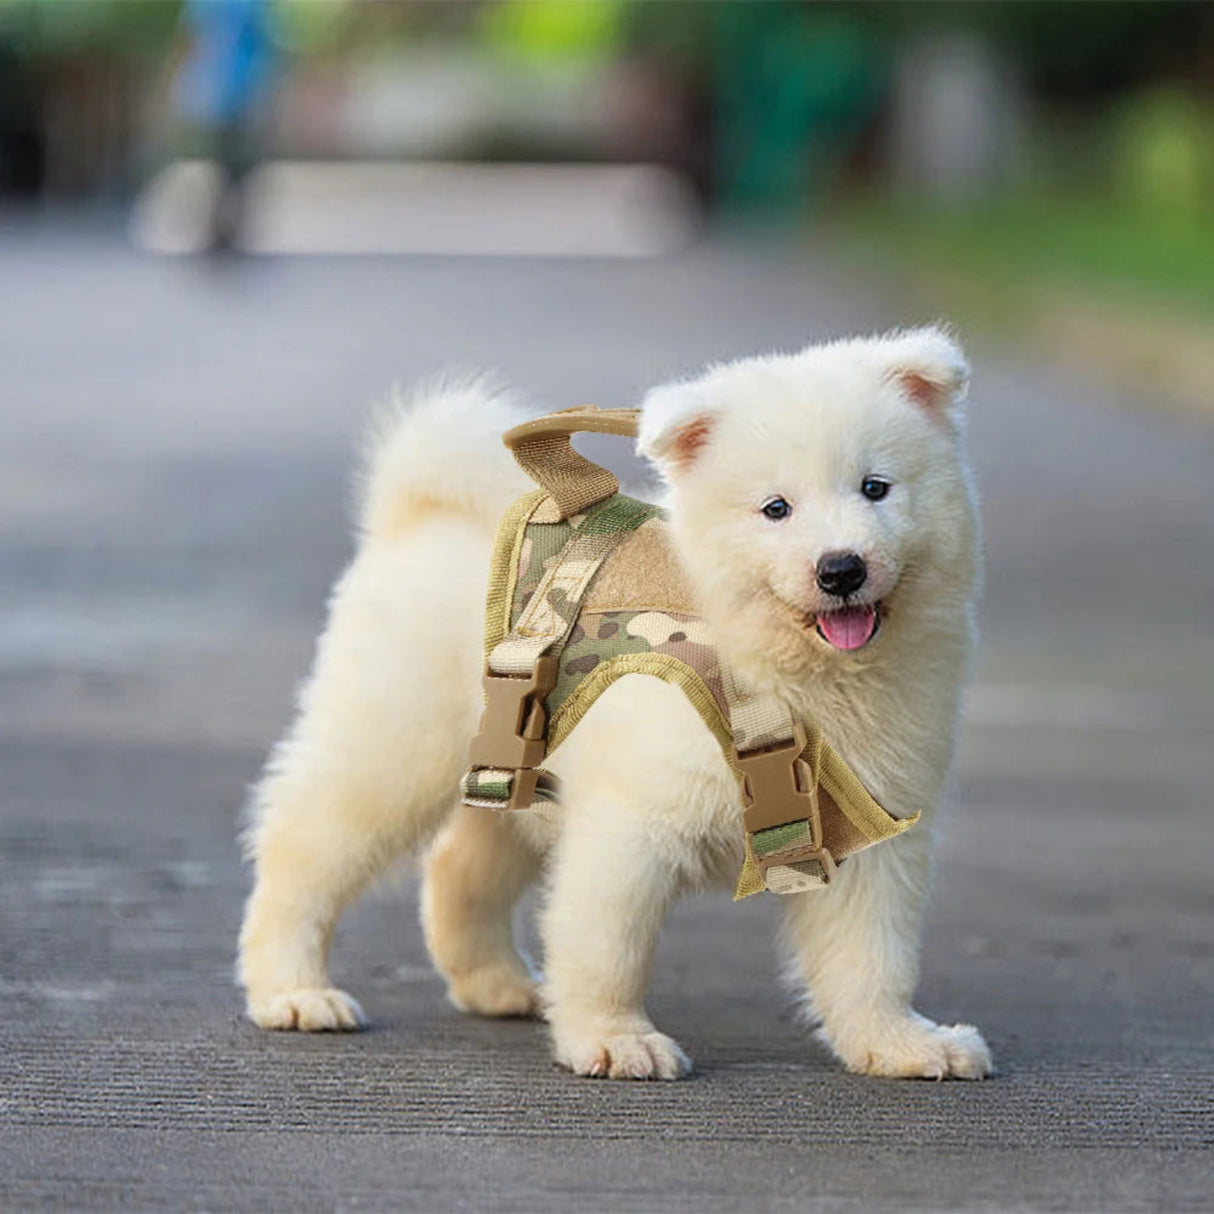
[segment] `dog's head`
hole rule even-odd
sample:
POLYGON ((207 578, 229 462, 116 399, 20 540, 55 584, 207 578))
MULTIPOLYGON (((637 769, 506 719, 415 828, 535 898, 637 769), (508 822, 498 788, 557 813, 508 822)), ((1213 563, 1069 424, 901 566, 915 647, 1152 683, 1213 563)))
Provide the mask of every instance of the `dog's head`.
POLYGON ((669 487, 673 524, 685 562, 707 609, 719 617, 744 615, 779 633, 782 649, 793 643, 846 659, 878 646, 915 602, 955 608, 971 599, 976 570, 976 524, 963 452, 961 413, 969 371, 959 346, 940 329, 924 329, 810 347, 794 355, 752 358, 712 368, 702 378, 655 388, 644 401, 637 450, 656 464, 669 487))

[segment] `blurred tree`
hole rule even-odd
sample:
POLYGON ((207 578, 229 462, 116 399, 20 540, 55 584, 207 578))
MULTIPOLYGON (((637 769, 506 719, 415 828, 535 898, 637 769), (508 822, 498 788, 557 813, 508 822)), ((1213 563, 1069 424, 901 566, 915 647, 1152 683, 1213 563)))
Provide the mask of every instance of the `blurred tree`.
POLYGON ((866 21, 837 6, 807 6, 771 0, 752 0, 748 3, 715 5, 715 54, 714 166, 717 197, 728 211, 762 211, 769 218, 795 219, 825 195, 838 162, 871 119, 883 84, 881 46, 866 21))
POLYGON ((0 196, 9 195, 25 199, 36 197, 42 190, 45 173, 45 145, 39 123, 41 82, 28 59, 20 54, 17 40, 0 27, 0 196))
POLYGON ((1174 87, 1162 87, 1131 95, 1117 108, 1115 176, 1121 195, 1133 204, 1168 216, 1195 215, 1214 204, 1214 115, 1209 105, 1174 87))
POLYGON ((170 45, 179 7, 175 0, 152 3, 125 3, 120 0, 0 0, 0 192, 11 189, 28 195, 121 193, 128 185, 132 143, 141 121, 145 93, 170 45))
POLYGON ((615 53, 620 45, 625 5, 619 0, 561 0, 560 4, 547 0, 512 0, 482 7, 477 24, 487 42, 499 51, 506 51, 519 58, 551 63, 567 63, 572 60, 602 60, 615 53))
POLYGON ((268 14, 267 27, 272 40, 285 55, 302 56, 326 52, 336 46, 349 31, 356 17, 355 5, 349 0, 328 0, 324 3, 318 3, 314 0, 272 0, 268 14))
POLYGON ((992 0, 986 3, 957 3, 952 0, 875 0, 862 6, 866 20, 897 38, 914 31, 967 29, 984 34, 1005 46, 1018 60, 1030 87, 1041 95, 1078 101, 1099 99, 1141 83, 1167 76, 1185 78, 1208 89, 1214 84, 1207 71, 1214 49, 1214 5, 1190 0, 1099 0, 1089 3, 1068 3, 1057 0, 992 0))

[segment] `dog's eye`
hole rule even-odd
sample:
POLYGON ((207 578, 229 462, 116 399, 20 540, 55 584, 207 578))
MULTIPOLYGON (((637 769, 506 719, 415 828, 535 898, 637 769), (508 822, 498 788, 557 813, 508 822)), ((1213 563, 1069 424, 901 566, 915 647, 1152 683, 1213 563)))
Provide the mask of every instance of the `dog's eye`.
POLYGON ((867 499, 874 502, 879 501, 886 497, 891 486, 890 482, 881 478, 871 476, 864 479, 861 486, 861 492, 867 499))
POLYGON ((775 521, 785 520, 792 512, 792 506, 784 498, 777 496, 766 501, 761 507, 761 511, 766 518, 775 521))

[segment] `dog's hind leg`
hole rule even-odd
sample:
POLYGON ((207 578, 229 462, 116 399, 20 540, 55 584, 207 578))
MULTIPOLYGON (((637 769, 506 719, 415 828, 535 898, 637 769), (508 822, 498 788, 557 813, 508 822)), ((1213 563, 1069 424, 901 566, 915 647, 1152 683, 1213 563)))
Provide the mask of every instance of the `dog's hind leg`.
POLYGON ((419 835, 437 825, 451 797, 392 802, 380 788, 364 787, 324 772, 309 772, 306 766, 273 774, 262 786, 263 813, 250 841, 256 864, 256 882, 246 908, 240 939, 239 977, 246 991, 248 1015, 263 1028, 308 1030, 353 1029, 363 1022, 362 1012, 354 998, 330 985, 327 974, 328 954, 339 916, 375 876, 408 851, 419 835))
POLYGON ((326 973, 329 948, 340 913, 378 873, 431 838, 455 802, 468 744, 480 710, 479 676, 480 587, 488 540, 468 536, 468 527, 438 522, 416 538, 362 552, 339 585, 295 727, 275 755, 254 799, 255 820, 245 839, 257 871, 240 938, 239 970, 250 1017, 263 1027, 306 1030, 356 1028, 362 1014, 352 997, 331 987, 326 973))
POLYGON ((532 1016, 538 1011, 538 999, 533 974, 515 947, 513 931, 513 907, 537 874, 541 857, 509 814, 460 804, 427 859, 422 899, 422 916, 427 945, 435 965, 447 979, 449 999, 459 1009, 484 1016, 532 1016))
POLYGON ((793 951, 793 970, 807 986, 812 1008, 821 1022, 821 1037, 852 1072, 888 1077, 981 1079, 991 1073, 990 1051, 976 1029, 967 1025, 938 1026, 910 1006, 918 976, 919 940, 930 869, 930 837, 921 829, 850 857, 829 889, 787 896, 786 939, 793 951))

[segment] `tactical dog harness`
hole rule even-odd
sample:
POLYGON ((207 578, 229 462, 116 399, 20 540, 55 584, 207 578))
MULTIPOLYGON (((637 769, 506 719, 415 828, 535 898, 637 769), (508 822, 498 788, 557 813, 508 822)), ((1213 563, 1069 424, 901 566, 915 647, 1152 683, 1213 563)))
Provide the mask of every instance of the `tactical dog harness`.
POLYGON ((534 419, 505 433, 504 442, 539 487, 511 505, 498 530, 490 573, 485 634, 485 709, 461 787, 463 803, 498 810, 526 810, 535 802, 558 800, 558 781, 542 766, 605 689, 625 674, 651 674, 681 688, 711 731, 740 784, 746 847, 735 898, 762 891, 794 893, 826 886, 844 857, 908 830, 920 816, 897 819, 882 809, 813 722, 800 721, 773 693, 751 693, 739 686, 720 659, 675 553, 662 510, 620 493, 617 477, 572 449, 571 434, 586 430, 635 437, 638 410, 601 410, 589 405, 534 419))

